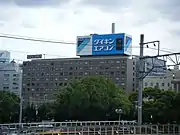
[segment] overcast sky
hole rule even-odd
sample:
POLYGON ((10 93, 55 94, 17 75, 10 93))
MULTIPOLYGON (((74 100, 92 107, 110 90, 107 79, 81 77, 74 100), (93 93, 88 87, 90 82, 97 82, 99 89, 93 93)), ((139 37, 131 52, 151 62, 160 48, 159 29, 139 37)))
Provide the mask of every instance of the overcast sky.
MULTIPOLYGON (((139 35, 144 32, 146 41, 157 40, 161 40, 161 49, 179 52, 180 48, 180 16, 179 18, 180 10, 180 0, 0 0, 0 33, 32 37, 59 40, 57 41, 76 42, 76 36, 88 35, 92 33, 96 33, 103 34, 111 32, 111 23, 116 22, 116 33, 127 33, 133 36, 133 45, 137 46, 139 42, 139 35)), ((13 50, 12 57, 24 61, 26 53, 14 52, 18 51, 40 53, 47 53, 49 57, 56 57, 51 54, 66 57, 72 57, 76 55, 75 45, 52 44, 33 42, 0 38, 0 48, 3 50, 13 50)), ((154 54, 158 51, 148 50, 146 49, 146 54, 154 54)), ((133 54, 139 54, 139 49, 133 47, 133 54)))

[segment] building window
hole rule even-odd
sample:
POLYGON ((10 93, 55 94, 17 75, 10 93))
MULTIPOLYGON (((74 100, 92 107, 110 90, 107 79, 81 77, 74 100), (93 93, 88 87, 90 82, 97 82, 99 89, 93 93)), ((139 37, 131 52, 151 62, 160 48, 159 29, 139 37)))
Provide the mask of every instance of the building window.
POLYGON ((69 72, 70 77, 72 74, 72 72, 69 72))
POLYGON ((10 88, 8 87, 3 87, 4 90, 8 90, 10 88))
POLYGON ((88 73, 86 72, 83 74, 88 75, 88 73))
POLYGON ((13 85, 18 85, 18 83, 14 82, 13 81, 13 85))
POLYGON ((159 83, 156 83, 156 87, 159 88, 159 83))
POLYGON ((148 84, 149 83, 145 82, 145 86, 148 86, 148 84))
POLYGON ((111 72, 111 75, 114 75, 114 72, 111 72))
POLYGON ((13 77, 19 77, 19 74, 13 74, 13 77))
POLYGON ((19 87, 13 87, 13 89, 19 89, 19 87))
POLYGON ((164 83, 162 83, 162 86, 164 86, 164 83))
POLYGON ((4 77, 9 77, 9 74, 4 74, 4 77))
POLYGON ((103 72, 99 72, 99 75, 103 75, 103 72))
POLYGON ((83 72, 80 72, 79 75, 83 75, 83 72))

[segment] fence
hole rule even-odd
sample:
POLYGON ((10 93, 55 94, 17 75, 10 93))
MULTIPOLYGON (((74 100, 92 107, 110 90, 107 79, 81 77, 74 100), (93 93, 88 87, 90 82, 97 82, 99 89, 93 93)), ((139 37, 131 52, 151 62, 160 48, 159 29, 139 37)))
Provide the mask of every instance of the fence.
POLYGON ((139 126, 135 125, 132 121, 130 122, 124 121, 118 122, 120 121, 109 121, 107 122, 57 122, 39 123, 9 124, 1 124, 0 127, 0 135, 9 135, 13 133, 15 133, 13 135, 19 134, 22 135, 55 135, 66 134, 71 135, 75 134, 82 135, 128 135, 132 134, 137 135, 180 135, 180 126, 175 124, 171 125, 170 124, 166 125, 145 125, 139 126))

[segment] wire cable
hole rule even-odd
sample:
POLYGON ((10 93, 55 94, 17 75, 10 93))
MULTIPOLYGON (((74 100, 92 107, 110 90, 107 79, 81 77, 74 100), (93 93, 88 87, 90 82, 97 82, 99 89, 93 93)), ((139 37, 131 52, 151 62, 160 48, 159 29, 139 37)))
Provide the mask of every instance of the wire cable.
MULTIPOLYGON (((71 42, 59 41, 55 40, 41 39, 30 37, 26 37, 18 35, 14 35, 8 34, 0 33, 0 38, 5 38, 19 40, 25 40, 39 42, 55 43, 56 44, 64 44, 75 45, 76 47, 76 43, 71 42)), ((170 49, 165 50, 165 48, 163 49, 159 49, 159 51, 169 53, 174 53, 171 51, 169 51, 170 49)), ((46 55, 51 56, 64 57, 68 57, 66 56, 57 55, 51 54, 43 54, 46 55)), ((140 46, 136 45, 135 45, 130 48, 140 48, 140 46)), ((158 50, 157 48, 147 47, 150 49, 154 50, 158 50)))
POLYGON ((20 40, 25 40, 39 42, 53 43, 58 44, 74 44, 74 45, 77 43, 67 42, 62 41, 48 40, 44 39, 32 38, 28 37, 16 36, 5 34, 0 34, 0 37, 3 38, 13 39, 20 40))
MULTIPOLYGON (((0 37, 2 38, 6 38, 20 40, 26 40, 38 42, 45 42, 52 43, 61 44, 65 44, 76 45, 76 43, 72 42, 59 41, 55 40, 45 39, 40 39, 32 37, 27 37, 18 35, 14 35, 8 34, 0 33, 0 37)), ((169 50, 171 49, 166 48, 162 48, 165 50, 160 49, 160 51, 169 52, 167 53, 171 52, 171 53, 173 52, 169 50), (170 51, 167 51, 168 50, 170 51)), ((135 45, 137 46, 132 46, 132 48, 139 48, 139 46, 135 45)), ((147 47, 151 49, 153 48, 149 47, 147 47)))

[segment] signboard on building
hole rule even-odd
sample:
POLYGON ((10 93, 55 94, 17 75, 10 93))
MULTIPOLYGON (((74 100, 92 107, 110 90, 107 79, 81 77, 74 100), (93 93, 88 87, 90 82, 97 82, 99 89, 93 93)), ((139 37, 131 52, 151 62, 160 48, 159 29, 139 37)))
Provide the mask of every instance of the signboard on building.
POLYGON ((42 54, 38 54, 34 55, 27 55, 27 59, 41 59, 42 58, 42 54))
POLYGON ((85 56, 92 55, 92 39, 91 35, 89 36, 78 36, 77 39, 77 45, 76 43, 77 49, 76 47, 77 50, 76 52, 78 57, 79 56, 87 55, 85 56))
POLYGON ((131 55, 132 53, 132 38, 131 36, 124 33, 119 33, 121 34, 106 34, 102 35, 94 34, 88 37, 83 37, 79 38, 78 36, 77 45, 77 54, 78 56, 87 55, 131 55), (79 42, 82 40, 83 40, 81 44, 79 46, 79 42))

